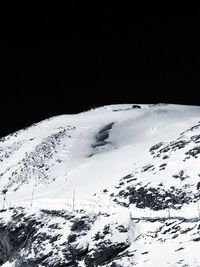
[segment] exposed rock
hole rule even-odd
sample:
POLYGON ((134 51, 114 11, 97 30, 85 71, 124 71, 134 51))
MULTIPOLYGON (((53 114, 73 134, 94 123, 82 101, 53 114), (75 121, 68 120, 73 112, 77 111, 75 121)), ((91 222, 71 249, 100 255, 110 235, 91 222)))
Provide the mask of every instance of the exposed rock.
MULTIPOLYGON (((121 252, 125 250, 131 244, 127 241, 128 229, 124 225, 113 222, 112 217, 109 222, 109 215, 104 216, 108 219, 100 232, 94 232, 94 236, 88 238, 88 240, 85 244, 80 240, 85 238, 96 221, 97 215, 83 215, 61 211, 41 211, 38 213, 27 214, 28 210, 21 208, 0 212, 0 264, 10 261, 11 262, 15 260, 15 266, 31 266, 48 266, 52 267, 67 266, 79 266, 79 262, 85 262, 87 266, 95 266, 106 263, 113 260, 121 252), (116 230, 123 236, 124 242, 121 241, 112 243, 111 238, 116 230), (4 221, 4 213, 6 217, 9 213, 10 218, 8 222, 4 221)), ((105 215, 99 214, 99 220, 105 215)))
POLYGON ((105 264, 110 262, 121 252, 128 248, 128 245, 124 243, 120 243, 116 245, 112 244, 110 244, 100 243, 97 248, 97 249, 89 251, 85 258, 85 262, 86 266, 91 267, 93 267, 105 264))
POLYGON ((139 105, 132 105, 132 108, 135 109, 141 109, 141 106, 139 105))

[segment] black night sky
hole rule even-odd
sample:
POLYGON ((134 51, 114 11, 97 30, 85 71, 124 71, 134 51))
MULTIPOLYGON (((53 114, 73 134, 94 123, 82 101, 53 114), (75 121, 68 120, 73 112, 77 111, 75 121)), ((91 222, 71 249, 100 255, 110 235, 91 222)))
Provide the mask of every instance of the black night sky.
POLYGON ((1 41, 3 47, 0 52, 1 56, 0 63, 1 67, 0 78, 1 99, 0 112, 0 136, 4 135, 54 115, 66 113, 75 113, 106 104, 121 103, 152 103, 165 102, 200 105, 200 98, 198 98, 199 84, 198 34, 199 16, 158 16, 140 15, 128 7, 105 5, 88 6, 84 3, 73 2, 67 7, 48 1, 40 1, 39 7, 35 2, 12 11, 11 19, 4 23, 8 37, 1 41))

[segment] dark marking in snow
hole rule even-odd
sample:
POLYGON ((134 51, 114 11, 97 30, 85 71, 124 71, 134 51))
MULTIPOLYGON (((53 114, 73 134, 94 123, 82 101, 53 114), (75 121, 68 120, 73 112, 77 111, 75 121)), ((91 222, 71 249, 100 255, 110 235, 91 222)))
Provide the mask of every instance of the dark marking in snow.
POLYGON ((141 109, 141 106, 137 105, 132 105, 132 108, 135 109, 141 109))
POLYGON ((114 124, 114 122, 110 123, 102 128, 99 132, 99 134, 100 134, 106 131, 111 130, 114 124))
POLYGON ((154 168, 153 169, 154 165, 150 164, 147 165, 142 168, 142 172, 145 172, 151 169, 151 172, 154 168))
POLYGON ((192 241, 197 242, 199 242, 200 241, 200 237, 198 237, 193 239, 192 240, 192 241))
POLYGON ((180 134, 181 135, 183 135, 188 132, 191 132, 198 129, 199 127, 200 129, 200 122, 198 122, 198 124, 185 131, 180 134))
MULTIPOLYGON (((109 138, 109 133, 112 128, 114 124, 114 122, 113 122, 111 123, 110 123, 105 126, 101 129, 99 131, 95 137, 95 142, 91 145, 93 149, 94 148, 105 146, 105 145, 111 143, 106 140, 109 138)), ((92 153, 88 156, 90 157, 96 154, 95 151, 94 153, 92 153)))
POLYGON ((186 173, 182 170, 180 170, 179 173, 173 175, 174 178, 176 179, 180 179, 182 181, 188 178, 189 178, 189 176, 185 174, 186 173))
POLYGON ((189 159, 191 156, 195 158, 198 158, 198 154, 200 154, 200 146, 197 146, 193 148, 186 152, 185 155, 189 155, 184 159, 189 159))
POLYGON ((164 143, 162 142, 160 143, 159 143, 151 147, 149 151, 154 153, 154 150, 156 150, 160 148, 164 143))
POLYGON ((181 247, 177 249, 174 251, 176 252, 184 249, 184 247, 181 247))

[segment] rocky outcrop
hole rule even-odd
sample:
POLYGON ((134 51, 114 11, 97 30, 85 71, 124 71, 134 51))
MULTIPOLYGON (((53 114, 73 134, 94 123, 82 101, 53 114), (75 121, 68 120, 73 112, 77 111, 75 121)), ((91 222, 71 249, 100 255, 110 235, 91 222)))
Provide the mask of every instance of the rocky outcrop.
POLYGON ((31 212, 23 208, 18 208, 0 212, 0 265, 8 261, 11 262, 15 261, 15 266, 22 266, 26 267, 39 266, 50 266, 54 267, 67 266, 78 266, 81 262, 86 264, 86 266, 98 266, 113 261, 120 253, 128 248, 130 244, 128 236, 130 216, 127 213, 127 221, 124 225, 120 224, 120 218, 111 215, 75 213, 60 211, 43 210, 31 212), (119 241, 113 240, 116 235, 119 235, 119 241))

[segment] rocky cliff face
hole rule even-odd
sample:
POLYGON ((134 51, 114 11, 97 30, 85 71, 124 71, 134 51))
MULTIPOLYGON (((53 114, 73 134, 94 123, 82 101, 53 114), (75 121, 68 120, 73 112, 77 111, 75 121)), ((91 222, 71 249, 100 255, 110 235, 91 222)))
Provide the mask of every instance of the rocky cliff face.
POLYGON ((41 210, 37 212, 28 210, 21 208, 11 209, 5 211, 1 211, 0 232, 0 263, 2 264, 7 261, 14 262, 16 266, 76 266, 80 266, 81 263, 87 266, 97 266, 113 262, 116 258, 120 258, 120 254, 127 250, 131 243, 130 236, 134 236, 135 229, 134 224, 130 219, 129 214, 124 213, 124 218, 122 219, 115 215, 101 214, 71 213, 64 211, 57 211, 41 210))
POLYGON ((27 210, 23 208, 17 208, 5 211, 1 211, 0 230, 0 264, 10 261, 10 266, 22 266, 26 267, 37 266, 50 266, 54 267, 65 266, 88 266, 92 267, 99 266, 116 266, 120 267, 127 266, 144 266, 156 261, 165 263, 166 258, 170 266, 198 266, 199 262, 198 260, 200 225, 198 219, 171 218, 149 219, 138 220, 130 217, 130 213, 126 212, 119 214, 88 214, 80 212, 72 212, 48 210, 27 210), (160 261, 160 255, 165 258, 160 261), (170 258, 166 255, 171 254, 170 258), (188 253, 187 257, 184 256, 188 253))

